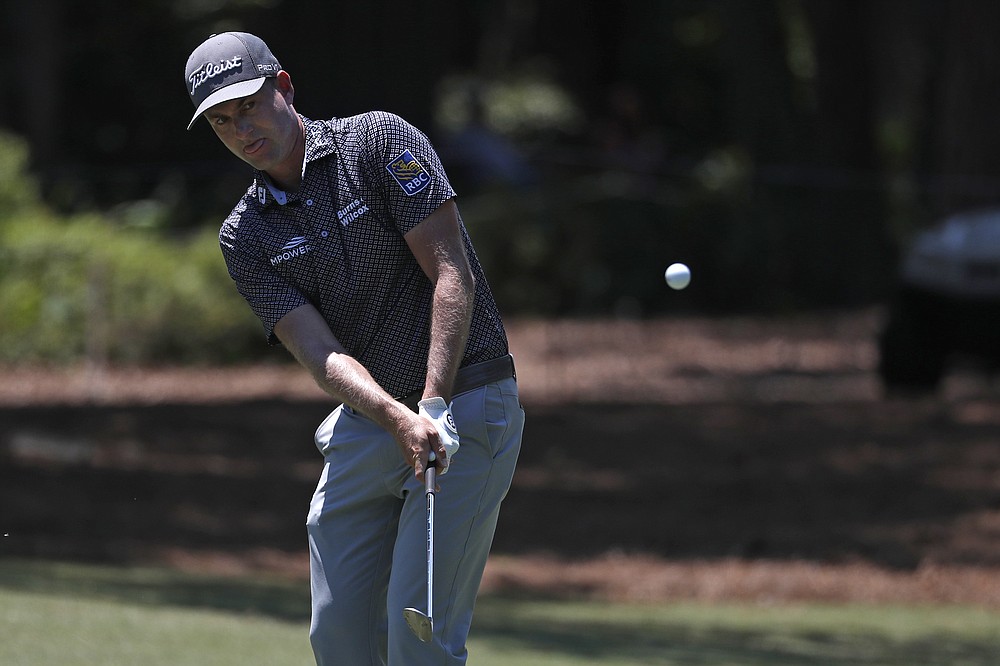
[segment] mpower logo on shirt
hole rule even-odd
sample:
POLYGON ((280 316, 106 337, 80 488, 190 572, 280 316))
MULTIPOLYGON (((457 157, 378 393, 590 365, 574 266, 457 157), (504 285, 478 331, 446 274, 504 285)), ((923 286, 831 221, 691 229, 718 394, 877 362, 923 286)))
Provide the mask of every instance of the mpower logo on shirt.
POLYGON ((311 246, 307 244, 307 239, 302 236, 298 236, 292 238, 283 246, 278 254, 270 258, 271 266, 276 266, 281 263, 297 257, 306 254, 312 250, 311 246))

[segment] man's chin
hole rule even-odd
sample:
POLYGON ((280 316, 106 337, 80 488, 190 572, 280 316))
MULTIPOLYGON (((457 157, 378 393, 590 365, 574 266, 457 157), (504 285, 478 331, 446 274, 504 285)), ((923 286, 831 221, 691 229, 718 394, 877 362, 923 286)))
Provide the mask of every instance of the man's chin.
POLYGON ((266 172, 271 161, 266 159, 262 153, 251 155, 241 152, 236 154, 241 160, 257 170, 266 172))

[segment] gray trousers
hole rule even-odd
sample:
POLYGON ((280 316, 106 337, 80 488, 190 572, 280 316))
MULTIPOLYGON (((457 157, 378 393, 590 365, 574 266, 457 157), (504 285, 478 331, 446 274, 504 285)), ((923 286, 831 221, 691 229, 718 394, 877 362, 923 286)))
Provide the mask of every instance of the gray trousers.
POLYGON ((507 379, 454 396, 452 407, 461 445, 446 476, 439 476, 435 510, 434 635, 432 643, 421 643, 408 628, 401 612, 408 606, 426 610, 426 506, 423 485, 416 480, 392 437, 369 419, 344 406, 336 408, 317 430, 316 443, 326 460, 307 518, 310 553, 312 603, 311 642, 318 666, 408 666, 465 664, 466 645, 476 597, 492 542, 501 502, 509 489, 521 443, 524 418, 514 379, 507 379))

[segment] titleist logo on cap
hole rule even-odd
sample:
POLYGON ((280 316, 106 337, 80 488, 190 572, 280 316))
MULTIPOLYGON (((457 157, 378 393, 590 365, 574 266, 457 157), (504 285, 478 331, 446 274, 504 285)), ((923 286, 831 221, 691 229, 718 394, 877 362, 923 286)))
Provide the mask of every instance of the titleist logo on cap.
POLYGON ((191 73, 188 80, 191 84, 190 91, 192 95, 197 88, 214 77, 234 69, 238 69, 242 67, 242 57, 238 55, 218 63, 210 62, 206 62, 198 69, 191 73))

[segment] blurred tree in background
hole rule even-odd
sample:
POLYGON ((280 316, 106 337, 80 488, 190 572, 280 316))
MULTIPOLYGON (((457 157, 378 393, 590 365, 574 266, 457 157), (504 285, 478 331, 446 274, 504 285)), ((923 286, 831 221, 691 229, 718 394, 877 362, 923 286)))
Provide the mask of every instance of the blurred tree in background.
POLYGON ((890 290, 898 249, 914 232, 950 211, 996 203, 1000 189, 1000 151, 992 123, 1000 110, 999 4, 988 0, 635 0, 624 3, 551 0, 443 0, 427 3, 278 0, 146 0, 138 4, 112 1, 7 0, 0 46, 12 67, 0 108, 0 126, 26 140, 43 202, 58 214, 102 213, 114 224, 140 214, 161 241, 189 232, 210 236, 247 185, 249 175, 202 123, 186 133, 190 109, 180 74, 189 51, 210 33, 241 28, 263 36, 293 76, 298 111, 313 118, 345 116, 377 108, 399 113, 426 131, 438 147, 461 198, 462 210, 504 308, 514 314, 650 316, 678 311, 774 311, 877 303, 890 290), (674 260, 689 262, 696 276, 691 290, 667 295, 661 271, 674 260))

